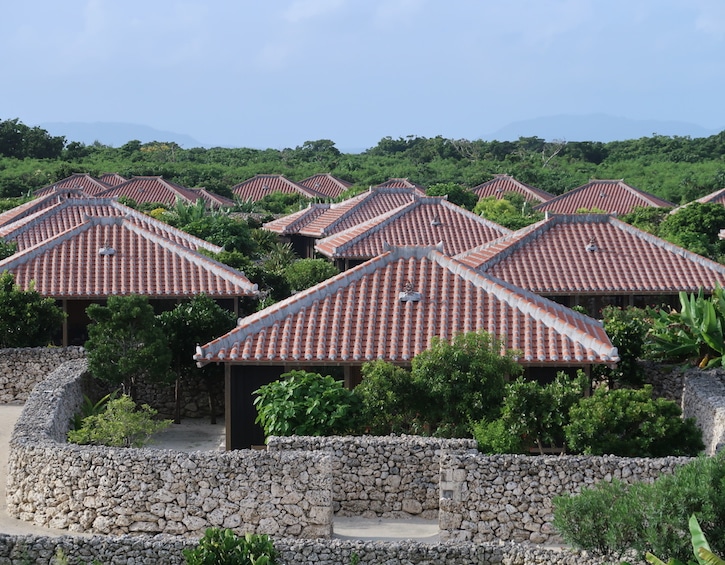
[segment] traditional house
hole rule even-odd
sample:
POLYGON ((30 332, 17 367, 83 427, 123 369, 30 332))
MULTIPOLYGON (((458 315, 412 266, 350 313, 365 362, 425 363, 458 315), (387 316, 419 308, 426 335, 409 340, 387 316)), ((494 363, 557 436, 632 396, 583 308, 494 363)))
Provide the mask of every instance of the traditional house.
POLYGON ((623 222, 610 215, 573 214, 569 215, 553 215, 542 221, 457 256, 458 260, 482 273, 486 273, 571 307, 577 305, 584 306, 589 314, 597 317, 605 305, 624 307, 668 304, 677 305, 679 291, 696 292, 701 288, 711 292, 717 285, 725 286, 725 266, 686 250, 623 222))
POLYGON ((123 198, 128 199, 138 204, 158 203, 167 206, 173 206, 178 200, 192 205, 201 197, 198 193, 191 189, 169 181, 160 176, 134 176, 129 180, 111 187, 97 194, 97 196, 107 198, 123 198))
POLYGON ((340 195, 351 187, 352 183, 342 180, 326 172, 326 174, 317 174, 300 181, 299 184, 329 199, 337 199, 340 195))
POLYGON ((109 189, 113 186, 101 179, 97 179, 86 173, 76 173, 57 182, 41 188, 32 193, 35 198, 46 196, 47 194, 60 192, 64 189, 72 189, 76 191, 81 191, 88 196, 95 196, 109 189))
POLYGON ((542 203, 551 200, 554 196, 542 190, 521 182, 506 174, 496 174, 492 180, 483 183, 476 186, 471 189, 480 199, 492 197, 499 199, 505 198, 506 194, 512 193, 521 195, 526 202, 535 203, 542 203))
POLYGON ((21 288, 28 289, 32 283, 40 294, 57 300, 68 315, 59 341, 65 345, 84 342, 88 320, 84 311, 91 302, 103 302, 110 295, 140 294, 148 297, 158 310, 171 308, 180 300, 204 293, 213 298, 223 306, 238 313, 240 298, 256 296, 257 288, 242 273, 215 261, 197 250, 204 249, 218 253, 219 248, 129 208, 111 199, 89 198, 56 198, 55 203, 34 212, 28 210, 3 225, 0 216, 0 237, 17 243, 17 252, 0 262, 0 271, 10 271, 21 288))
POLYGON ((414 183, 407 178, 391 178, 375 187, 380 188, 403 188, 414 189, 418 191, 423 194, 425 194, 425 187, 419 184, 414 183))
POLYGON ((551 374, 562 369, 587 368, 594 364, 618 362, 618 356, 600 322, 486 274, 481 274, 434 248, 407 247, 389 249, 379 256, 244 319, 230 332, 198 348, 194 358, 200 366, 210 363, 225 363, 227 448, 235 449, 263 443, 263 432, 254 422, 253 391, 292 369, 323 370, 327 367, 343 367, 346 385, 351 388, 359 383, 363 363, 380 359, 405 366, 409 365, 414 356, 429 347, 433 336, 447 341, 459 333, 486 331, 501 340, 506 347, 520 352, 519 361, 531 377, 551 374))
POLYGON ((306 198, 312 199, 317 198, 326 198, 325 195, 310 188, 294 182, 281 175, 258 174, 251 178, 236 185, 231 188, 231 192, 240 200, 244 202, 249 201, 254 202, 258 201, 267 196, 276 192, 288 194, 298 194, 306 198))
POLYGON ((583 185, 535 206, 534 209, 541 212, 550 212, 560 214, 574 214, 583 211, 595 213, 599 212, 617 215, 624 215, 629 213, 636 207, 642 207, 651 206, 655 207, 672 208, 674 204, 658 197, 635 188, 625 183, 621 180, 593 180, 583 185))
POLYGON ((344 270, 381 254, 387 246, 432 246, 440 244, 447 255, 454 255, 511 233, 508 229, 449 202, 445 197, 428 197, 415 195, 412 201, 398 208, 320 240, 314 245, 317 252, 333 261, 339 270, 344 270))
POLYGON ((373 188, 339 203, 311 204, 305 209, 264 224, 263 228, 280 235, 283 241, 290 242, 293 248, 300 257, 311 258, 315 256, 315 245, 318 240, 359 224, 411 202, 422 193, 414 188, 373 188))

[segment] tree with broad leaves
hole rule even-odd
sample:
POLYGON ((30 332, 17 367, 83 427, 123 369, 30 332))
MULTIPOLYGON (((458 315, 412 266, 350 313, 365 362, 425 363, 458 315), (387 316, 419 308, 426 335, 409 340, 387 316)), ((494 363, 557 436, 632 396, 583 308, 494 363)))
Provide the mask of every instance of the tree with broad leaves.
POLYGON ((175 423, 180 423, 180 395, 183 379, 194 371, 200 370, 206 382, 209 393, 209 407, 212 424, 216 423, 216 414, 213 402, 213 386, 223 374, 222 366, 208 365, 201 369, 195 367, 193 356, 196 346, 204 344, 222 335, 234 327, 236 320, 235 314, 221 307, 210 297, 202 293, 195 296, 189 301, 178 304, 174 309, 161 313, 158 318, 168 341, 171 350, 173 377, 175 384, 175 423))
POLYGON ((151 382, 162 382, 168 378, 171 355, 167 340, 150 304, 145 296, 131 295, 127 296, 110 296, 107 301, 107 305, 91 304, 86 311, 92 323, 88 326, 89 338, 85 345, 88 355, 88 364, 90 372, 97 378, 116 384, 121 384, 129 395, 134 398, 136 385, 141 380, 147 380, 151 382))

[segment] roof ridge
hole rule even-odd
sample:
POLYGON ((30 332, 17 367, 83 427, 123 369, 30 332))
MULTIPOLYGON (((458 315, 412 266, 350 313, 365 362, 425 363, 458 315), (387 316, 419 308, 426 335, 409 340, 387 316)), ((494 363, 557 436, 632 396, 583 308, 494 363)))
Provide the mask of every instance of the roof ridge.
POLYGON ((0 261, 0 270, 10 270, 17 266, 35 258, 46 250, 51 249, 79 234, 90 229, 94 225, 90 222, 83 222, 57 234, 23 250, 19 251, 5 259, 0 261))

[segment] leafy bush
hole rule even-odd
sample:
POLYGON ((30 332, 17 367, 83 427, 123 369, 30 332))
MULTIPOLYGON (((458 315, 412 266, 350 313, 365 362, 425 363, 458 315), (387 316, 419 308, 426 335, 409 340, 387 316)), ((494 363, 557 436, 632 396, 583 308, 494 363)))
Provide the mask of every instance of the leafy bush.
POLYGON ((246 533, 243 537, 236 535, 231 529, 208 528, 196 547, 192 549, 186 549, 182 552, 186 561, 187 565, 274 565, 277 561, 277 552, 271 540, 267 535, 246 533))
POLYGON ((127 395, 122 395, 118 398, 109 401, 104 411, 87 417, 83 420, 82 425, 79 429, 69 431, 67 435, 69 441, 73 443, 110 446, 117 447, 141 447, 146 444, 152 435, 166 428, 171 424, 171 420, 154 420, 157 411, 145 404, 138 409, 135 402, 127 395))
POLYGON ((419 354, 412 360, 412 373, 416 394, 412 407, 428 425, 433 435, 440 435, 444 430, 446 436, 464 437, 470 435, 470 422, 486 419, 491 420, 498 418, 507 380, 522 374, 522 367, 514 360, 514 352, 506 350, 503 354, 501 342, 486 332, 472 332, 458 335, 450 343, 436 338, 432 339, 430 347, 419 354))
POLYGON ((297 260, 291 263, 285 270, 285 275, 292 291, 300 291, 311 287, 339 273, 338 269, 326 259, 317 259, 307 258, 297 260))
POLYGON ((415 411, 416 384, 413 380, 410 371, 385 361, 379 360, 374 362, 365 363, 362 368, 362 382, 355 388, 354 392, 361 402, 361 413, 360 420, 364 431, 378 435, 386 435, 392 433, 414 433, 420 430, 420 417, 415 411))
POLYGON ((682 420, 680 408, 675 402, 663 399, 652 399, 652 385, 647 385, 642 389, 623 389, 608 391, 602 388, 596 390, 592 397, 582 399, 570 409, 570 423, 564 427, 567 444, 573 452, 594 455, 610 454, 628 457, 661 457, 671 455, 694 456, 704 449, 701 432, 696 426, 693 419, 682 420))
POLYGON ((643 356, 645 340, 650 324, 647 312, 642 309, 630 307, 624 309, 612 306, 607 306, 602 311, 604 328, 612 343, 617 348, 620 359, 616 366, 612 368, 602 365, 596 365, 593 369, 594 379, 598 381, 606 381, 611 389, 616 384, 622 386, 642 386, 644 377, 644 370, 638 361, 643 356))
POLYGON ((266 436, 275 435, 281 436, 298 435, 330 435, 344 432, 352 426, 359 412, 359 400, 352 392, 344 388, 343 383, 330 376, 296 370, 282 375, 280 380, 274 381, 255 390, 254 404, 258 414, 255 422, 261 424, 266 436))
POLYGON ((108 402, 116 398, 118 391, 114 391, 94 402, 91 398, 86 395, 84 395, 82 404, 74 415, 71 421, 71 430, 77 430, 83 426, 83 422, 87 417, 99 415, 106 410, 108 402))
POLYGON ((691 514, 697 514, 700 523, 714 550, 722 554, 725 549, 725 461, 722 454, 714 457, 699 457, 677 469, 670 475, 664 475, 652 483, 638 483, 626 485, 616 481, 610 483, 602 482, 582 491, 579 495, 566 495, 553 498, 554 516, 553 524, 567 543, 603 555, 619 556, 629 550, 665 555, 684 561, 692 549, 685 526, 691 514))
POLYGON ((522 453, 526 450, 523 438, 510 432, 510 431, 502 419, 498 419, 493 421, 482 420, 471 425, 473 436, 477 442, 479 451, 489 454, 512 453, 522 453))

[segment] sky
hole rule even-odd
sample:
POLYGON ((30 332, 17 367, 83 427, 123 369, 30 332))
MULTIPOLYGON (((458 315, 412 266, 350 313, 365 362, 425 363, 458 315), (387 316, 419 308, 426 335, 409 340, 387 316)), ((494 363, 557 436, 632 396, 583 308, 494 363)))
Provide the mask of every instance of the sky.
POLYGON ((0 120, 17 119, 30 127, 47 122, 116 122, 138 124, 188 135, 206 145, 263 148, 299 147, 306 141, 330 139, 342 150, 373 147, 384 137, 401 138, 413 136, 479 139, 514 122, 549 116, 603 114, 622 118, 684 121, 718 131, 725 128, 725 3, 720 0, 66 0, 4 1, 0 23, 0 120))

